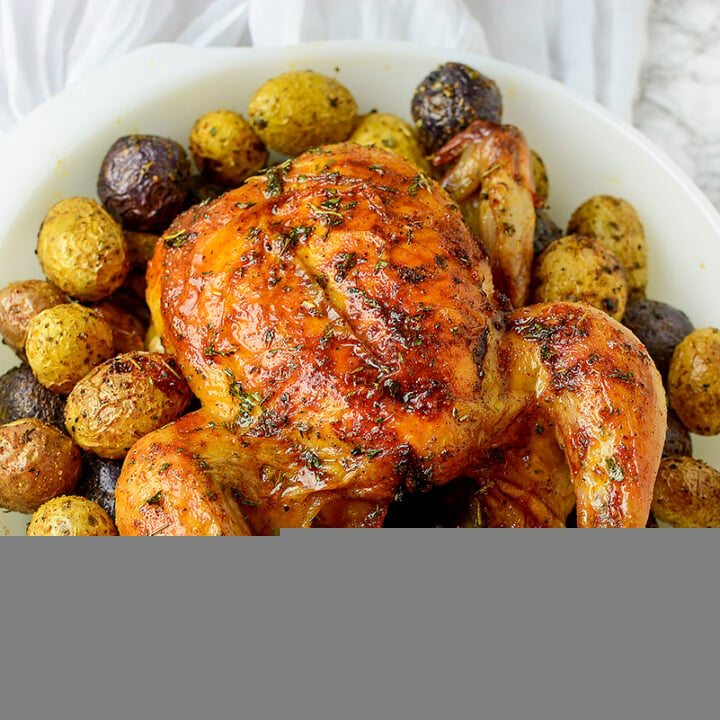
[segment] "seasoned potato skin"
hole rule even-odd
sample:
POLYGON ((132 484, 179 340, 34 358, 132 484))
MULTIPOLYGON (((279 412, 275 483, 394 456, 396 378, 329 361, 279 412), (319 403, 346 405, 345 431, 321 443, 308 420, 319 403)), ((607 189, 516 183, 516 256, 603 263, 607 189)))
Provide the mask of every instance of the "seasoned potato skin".
POLYGON ((646 347, 662 376, 666 381, 672 356, 676 346, 690 333, 694 330, 694 326, 684 312, 666 303, 645 298, 638 298, 628 302, 623 318, 623 322, 641 341, 646 347))
POLYGON ((668 426, 662 455, 663 457, 676 456, 686 456, 691 457, 693 453, 692 439, 689 432, 672 409, 668 409, 667 422, 668 426))
POLYGON ((565 301, 586 303, 606 312, 617 320, 621 319, 625 309, 628 291, 626 274, 617 257, 598 241, 579 235, 570 235, 559 239, 550 244, 536 259, 533 270, 533 285, 532 296, 533 302, 552 302, 565 301))
POLYGON ((531 150, 531 163, 533 180, 536 202, 540 199, 542 207, 546 204, 549 196, 549 179, 546 167, 544 161, 536 151, 531 150))
POLYGON ((26 345, 28 362, 39 382, 49 389, 62 394, 68 394, 76 383, 94 367, 111 356, 114 348, 112 328, 99 315, 88 308, 77 304, 67 303, 47 309, 35 316, 30 323, 26 345))
POLYGON ((81 468, 81 459, 79 450, 66 435, 54 427, 34 418, 20 420, 0 426, 0 505, 10 510, 25 513, 33 512, 50 498, 73 491, 77 484, 81 468))
POLYGON ((608 195, 595 195, 583 202, 573 213, 568 223, 567 234, 579 234, 593 237, 601 242, 617 256, 628 275, 629 298, 644 297, 647 284, 647 246, 642 224, 634 207, 624 199, 608 195))
POLYGON ((93 453, 85 451, 82 455, 82 468, 77 493, 99 504, 114 521, 116 508, 115 497, 115 490, 118 478, 122 469, 123 460, 101 458, 93 453))
POLYGON ((449 62, 442 65, 427 75, 416 88, 411 103, 411 113, 421 141, 428 154, 433 154, 457 134, 477 119, 500 123, 502 118, 502 96, 496 83, 469 66, 458 63, 449 62))
POLYGON ((21 359, 25 359, 24 349, 29 322, 39 312, 55 305, 68 302, 68 298, 58 287, 46 281, 32 279, 11 283, 0 291, 0 332, 4 341, 21 359))
POLYGON ((127 230, 162 233, 182 208, 188 193, 188 184, 191 173, 191 164, 185 149, 173 140, 159 136, 135 134, 119 138, 109 149, 102 162, 97 185, 98 195, 109 212, 127 230))
POLYGON ((44 387, 37 379, 29 366, 24 364, 10 370, 0 377, 0 423, 6 423, 25 418, 35 418, 64 431, 64 415, 65 397, 44 387))
POLYGON ((385 148, 402 156, 420 171, 430 174, 431 170, 430 165, 424 155, 415 129, 401 118, 395 115, 387 113, 372 112, 361 117, 355 129, 347 141, 365 145, 373 145, 385 148))
POLYGON ((101 506, 84 497, 73 495, 66 495, 54 498, 45 503, 34 513, 27 530, 27 536, 117 536, 118 532, 110 516, 101 506))
POLYGON ((116 356, 96 368, 79 382, 67 398, 65 413, 66 428, 75 442, 83 449, 93 452, 103 458, 123 458, 133 443, 143 436, 180 416, 190 402, 191 393, 172 356, 156 353, 132 352, 116 356))
POLYGON ((117 353, 124 353, 144 349, 144 337, 146 330, 145 324, 136 316, 121 308, 117 302, 109 299, 90 306, 93 311, 109 324, 112 330, 114 346, 117 353))
POLYGON ((689 457, 672 457, 662 458, 654 490, 652 509, 654 516, 661 521, 677 527, 720 527, 720 473, 701 460, 689 457))
POLYGON ((533 242, 533 251, 535 256, 539 255, 551 242, 564 236, 562 228, 556 224, 547 212, 548 211, 536 207, 535 212, 536 218, 533 242))
POLYGON ((704 328, 695 330, 686 336, 676 347, 672 357, 668 374, 668 393, 671 405, 684 425, 692 432, 701 435, 715 435, 720 433, 720 330, 713 328, 704 328))
POLYGON ((94 301, 108 296, 122 285, 128 272, 129 262, 124 235, 118 223, 93 199, 85 197, 71 197, 56 203, 45 216, 38 235, 37 253, 40 264, 47 278, 70 297, 82 301, 94 301))
POLYGON ((260 87, 250 101, 248 113, 253 129, 269 148, 287 155, 295 155, 314 147, 346 140, 352 132, 357 122, 357 104, 351 92, 337 80, 313 71, 291 71, 272 78, 260 87))
POLYGON ((266 164, 268 157, 267 148, 246 120, 239 114, 230 110, 220 110, 206 113, 197 120, 191 129, 189 141, 191 154, 200 173, 213 183, 226 187, 237 187, 247 178, 259 172, 266 164))

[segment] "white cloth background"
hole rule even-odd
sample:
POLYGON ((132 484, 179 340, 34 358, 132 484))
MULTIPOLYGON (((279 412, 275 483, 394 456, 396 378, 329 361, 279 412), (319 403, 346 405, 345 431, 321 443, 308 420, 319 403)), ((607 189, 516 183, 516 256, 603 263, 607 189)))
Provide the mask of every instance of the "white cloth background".
POLYGON ((397 39, 489 55, 555 78, 635 124, 679 163, 720 208, 720 0, 0 0, 0 134, 4 133, 40 103, 99 64, 150 42, 180 42, 199 46, 238 45, 266 46, 325 39, 397 39))
POLYGON ((645 31, 649 0, 422 0, 0 0, 0 131, 6 131, 34 107, 100 63, 144 44, 169 41, 198 45, 278 45, 310 40, 351 38, 360 39, 394 39, 474 51, 524 66, 555 78, 603 104, 626 119, 630 119, 645 42, 645 31))

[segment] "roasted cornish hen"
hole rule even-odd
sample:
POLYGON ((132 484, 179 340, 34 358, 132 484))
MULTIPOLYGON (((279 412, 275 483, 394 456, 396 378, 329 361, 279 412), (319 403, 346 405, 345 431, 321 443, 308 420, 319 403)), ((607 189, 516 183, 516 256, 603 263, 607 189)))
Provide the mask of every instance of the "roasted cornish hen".
POLYGON ((665 430, 665 402, 659 376, 641 343, 627 330, 601 312, 580 304, 548 304, 515 309, 495 291, 488 256, 446 191, 397 156, 375 147, 341 144, 310 151, 179 217, 163 236, 148 270, 148 303, 167 350, 174 355, 203 408, 141 439, 128 454, 117 488, 117 525, 122 534, 264 534, 286 526, 381 526, 389 504, 402 492, 418 492, 461 476, 476 477, 499 524, 563 524, 573 483, 580 526, 642 526, 646 523, 665 430), (525 486, 546 488, 533 494, 534 506, 516 492, 525 486))

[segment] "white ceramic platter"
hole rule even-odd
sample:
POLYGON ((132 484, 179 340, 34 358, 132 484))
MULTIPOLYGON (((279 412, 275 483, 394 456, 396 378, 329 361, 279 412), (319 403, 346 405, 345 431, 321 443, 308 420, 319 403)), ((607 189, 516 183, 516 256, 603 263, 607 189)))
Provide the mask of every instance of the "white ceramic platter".
MULTIPOLYGON (((467 53, 417 47, 403 44, 336 42, 267 49, 203 49, 172 45, 147 46, 99 69, 36 110, 0 141, 0 287, 11 281, 42 276, 34 253, 38 228, 47 209, 57 200, 74 195, 96 195, 96 180, 102 156, 119 136, 139 132, 169 136, 186 145, 192 123, 205 111, 226 108, 245 114, 250 97, 266 79, 290 69, 312 69, 336 77, 351 89, 363 113, 375 108, 409 118, 409 105, 414 88, 427 73, 446 60, 464 62, 494 78, 504 96, 504 122, 518 125, 547 165, 550 181, 550 214, 562 227, 575 207, 592 194, 605 193, 622 196, 635 206, 645 227, 649 248, 649 297, 666 301, 685 311, 697 327, 720 326, 720 217, 694 184, 666 156, 635 130, 592 102, 584 100, 560 84, 512 66, 467 53)), ((720 469, 720 438, 695 438, 696 454, 720 469)), ((6 512, 0 515, 0 534, 24 534, 27 517, 6 512)), ((18 362, 4 345, 0 350, 0 371, 4 372, 18 362)))

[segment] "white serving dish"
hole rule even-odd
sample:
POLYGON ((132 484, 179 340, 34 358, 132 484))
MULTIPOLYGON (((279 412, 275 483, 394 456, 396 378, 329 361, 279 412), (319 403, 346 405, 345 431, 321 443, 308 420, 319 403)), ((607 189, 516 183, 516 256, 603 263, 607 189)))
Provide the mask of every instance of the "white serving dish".
MULTIPOLYGON (((440 63, 451 60, 470 64, 497 81, 504 96, 504 121, 518 125, 545 162, 550 176, 550 213, 563 226, 574 208, 592 194, 607 193, 624 197, 636 207, 643 222, 649 245, 649 297, 664 300, 685 311, 697 327, 720 325, 720 216, 688 177, 660 150, 626 123, 558 83, 516 67, 473 54, 394 43, 331 42, 265 49, 229 48, 201 49, 176 45, 147 46, 102 67, 42 105, 0 141, 2 164, 0 175, 0 287, 14 280, 42 276, 34 253, 37 231, 45 212, 56 201, 72 195, 95 195, 97 174, 102 156, 118 136, 138 132, 165 135, 186 144, 193 121, 206 111, 228 107, 245 115, 251 94, 268 78, 290 69, 313 69, 336 77, 351 89, 363 113, 374 108, 409 118, 410 97, 418 82, 440 63)), ((695 438, 696 454, 720 469, 720 438, 695 438)), ((23 534, 26 516, 0 513, 0 534, 23 534)), ((4 372, 18 361, 5 346, 0 348, 0 371, 4 372)))

